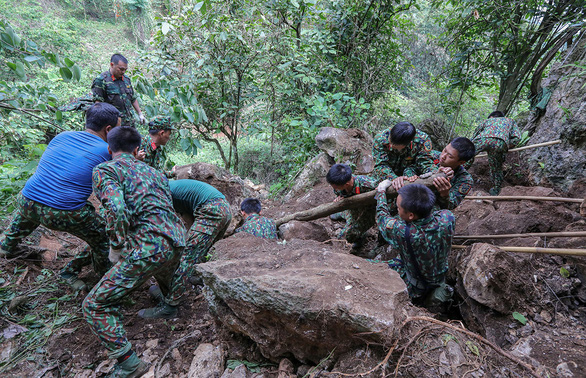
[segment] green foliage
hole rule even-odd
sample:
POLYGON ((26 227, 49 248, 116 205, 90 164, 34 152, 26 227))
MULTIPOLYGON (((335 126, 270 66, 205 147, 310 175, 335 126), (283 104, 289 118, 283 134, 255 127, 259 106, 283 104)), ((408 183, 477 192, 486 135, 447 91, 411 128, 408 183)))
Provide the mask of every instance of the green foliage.
POLYGON ((513 318, 523 325, 524 325, 527 323, 527 319, 525 316, 518 312, 513 312, 512 314, 513 318))
POLYGON ((277 365, 270 363, 263 363, 251 362, 244 360, 236 360, 230 359, 232 360, 227 360, 226 364, 226 368, 229 369, 233 370, 237 368, 238 366, 242 365, 246 366, 247 370, 254 373, 260 373, 262 367, 273 367, 277 365))
POLYGON ((569 278, 570 277, 570 273, 565 267, 561 267, 560 270, 560 275, 565 278, 569 278))

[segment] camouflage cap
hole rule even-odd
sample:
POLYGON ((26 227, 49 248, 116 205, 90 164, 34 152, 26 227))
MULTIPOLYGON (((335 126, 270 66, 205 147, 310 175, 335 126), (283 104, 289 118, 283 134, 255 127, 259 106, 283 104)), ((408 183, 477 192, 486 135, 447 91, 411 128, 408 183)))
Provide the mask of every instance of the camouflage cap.
POLYGON ((148 124, 150 130, 177 130, 171 122, 171 120, 169 116, 160 116, 160 115, 153 118, 152 118, 148 124))

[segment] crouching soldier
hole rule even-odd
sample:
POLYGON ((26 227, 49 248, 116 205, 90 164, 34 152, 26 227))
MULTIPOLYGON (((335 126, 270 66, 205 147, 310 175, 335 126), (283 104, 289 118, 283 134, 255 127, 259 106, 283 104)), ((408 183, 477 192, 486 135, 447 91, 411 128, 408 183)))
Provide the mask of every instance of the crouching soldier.
POLYGON ((254 198, 247 198, 241 202, 241 214, 244 219, 244 224, 235 230, 235 233, 242 232, 248 233, 255 236, 267 239, 278 239, 275 221, 260 215, 262 209, 260 201, 254 198))
POLYGON ((93 189, 103 206, 107 225, 106 230, 110 240, 110 260, 114 265, 90 292, 83 302, 83 312, 93 331, 109 352, 109 357, 118 359, 113 376, 118 377, 139 377, 149 369, 148 364, 140 360, 132 349, 121 322, 120 304, 131 292, 139 287, 153 275, 164 293, 168 292, 172 274, 178 263, 185 243, 184 236, 185 231, 179 218, 175 213, 168 181, 161 172, 136 159, 141 138, 137 130, 131 127, 119 127, 108 133, 108 143, 113 160, 99 165, 93 171, 93 189))
POLYGON ((440 195, 436 198, 436 204, 439 208, 451 210, 455 209, 469 192, 474 185, 474 181, 463 165, 475 156, 475 146, 468 138, 458 137, 445 147, 434 164, 439 167, 439 171, 445 173, 447 177, 436 177, 433 182, 440 195))
POLYGON ((393 248, 398 250, 400 257, 392 260, 389 264, 391 268, 397 271, 405 282, 410 296, 415 303, 435 307, 451 300, 452 288, 445 284, 445 276, 448 269, 448 258, 455 226, 455 218, 451 211, 447 210, 432 211, 436 196, 424 185, 414 184, 407 185, 399 189, 397 198, 398 216, 391 218, 388 207, 386 192, 387 188, 392 185, 391 180, 385 180, 378 185, 375 197, 377 201, 376 221, 380 232, 393 248))
POLYGON ((193 217, 193 224, 187 233, 186 242, 186 247, 181 257, 180 263, 174 274, 170 291, 167 295, 155 286, 149 289, 151 295, 160 300, 159 304, 153 308, 140 310, 138 314, 143 318, 176 318, 178 304, 186 289, 188 280, 193 276, 196 264, 202 262, 212 245, 223 236, 230 223, 232 217, 229 204, 222 193, 209 184, 194 180, 184 180, 175 180, 170 182, 171 189, 175 210, 187 218, 193 217))
MULTIPOLYGON (((344 198, 371 191, 376 188, 377 182, 375 178, 361 175, 353 175, 350 167, 345 164, 334 164, 330 169, 326 176, 326 180, 334 190, 334 194, 338 197, 333 201, 338 201, 344 198)), ((357 251, 362 245, 364 241, 363 235, 375 224, 375 214, 374 210, 367 207, 362 208, 347 210, 343 213, 347 223, 340 233, 340 237, 345 237, 348 242, 353 244, 353 251, 357 251)))

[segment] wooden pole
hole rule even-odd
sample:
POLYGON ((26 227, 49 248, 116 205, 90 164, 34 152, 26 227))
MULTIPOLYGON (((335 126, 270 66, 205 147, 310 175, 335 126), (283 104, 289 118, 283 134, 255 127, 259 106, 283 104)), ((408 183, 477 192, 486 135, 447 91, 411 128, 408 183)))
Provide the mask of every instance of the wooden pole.
MULTIPOLYGON (((514 152, 519 151, 536 148, 541 147, 558 144, 561 143, 561 140, 555 140, 553 141, 545 142, 526 146, 517 148, 514 148, 507 151, 509 152, 514 152)), ((482 153, 477 155, 474 157, 476 158, 489 156, 485 153, 482 153)))
MULTIPOLYGON (((307 221, 319 219, 344 210, 353 209, 363 207, 373 207, 376 203, 374 197, 376 193, 376 190, 349 197, 339 201, 323 204, 311 209, 291 214, 278 219, 275 222, 277 227, 292 220, 307 221)), ((438 172, 427 178, 419 179, 414 182, 413 183, 423 185, 434 189, 433 180, 437 177, 446 177, 444 173, 438 172)), ((391 187, 389 187, 386 192, 388 198, 397 197, 397 192, 391 187)), ((406 181, 406 185, 413 184, 406 181)))
POLYGON ((531 237, 586 237, 586 231, 575 231, 571 232, 552 232, 534 233, 512 234, 481 235, 454 235, 453 239, 472 239, 476 240, 489 239, 514 238, 531 237))
POLYGON ((468 200, 491 200, 495 201, 506 200, 523 200, 546 201, 568 202, 577 203, 582 203, 586 200, 577 198, 552 197, 523 196, 468 196, 463 199, 468 200))
MULTIPOLYGON (((574 249, 552 248, 528 247, 499 246, 494 246, 504 251, 512 252, 527 253, 549 254, 560 255, 586 256, 586 249, 574 249)), ((469 247, 464 245, 452 245, 452 249, 465 249, 469 247)))

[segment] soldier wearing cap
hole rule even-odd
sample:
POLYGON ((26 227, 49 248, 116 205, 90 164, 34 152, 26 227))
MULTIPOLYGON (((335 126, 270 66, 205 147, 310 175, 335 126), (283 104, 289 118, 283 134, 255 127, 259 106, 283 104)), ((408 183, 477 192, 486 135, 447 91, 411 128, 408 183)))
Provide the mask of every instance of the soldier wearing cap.
POLYGON ((165 170, 166 167, 167 157, 164 147, 170 139, 173 130, 177 130, 171 122, 170 116, 156 116, 148 123, 149 129, 149 135, 143 138, 137 158, 143 161, 147 164, 163 172, 169 178, 175 176, 174 170, 170 171, 165 170))
POLYGON ((135 116, 134 118, 133 109, 137 114, 141 124, 145 124, 146 120, 140 108, 137 97, 129 77, 125 75, 128 66, 128 62, 126 58, 118 53, 111 56, 110 69, 102 73, 97 77, 93 81, 91 89, 94 102, 105 102, 111 104, 119 110, 121 117, 121 125, 136 127, 135 116))

